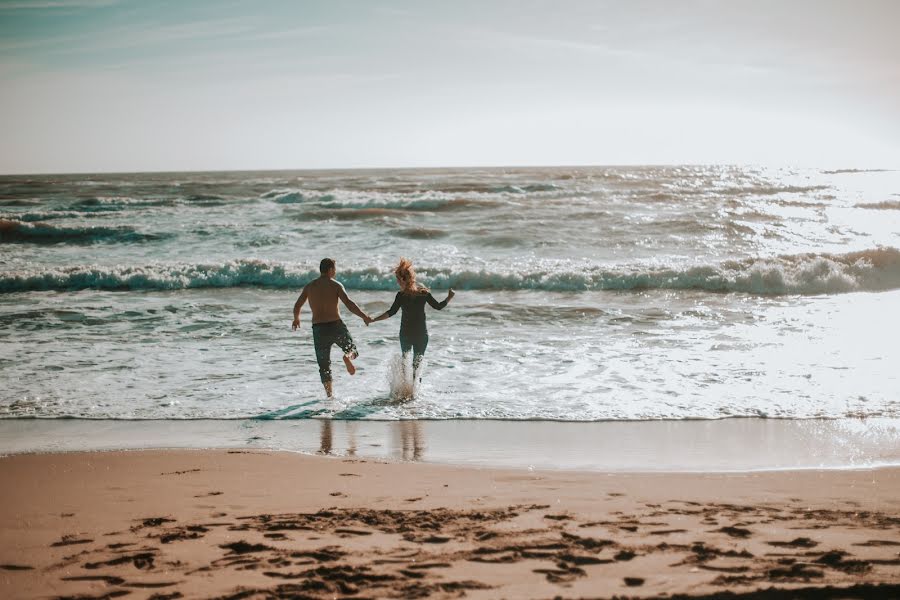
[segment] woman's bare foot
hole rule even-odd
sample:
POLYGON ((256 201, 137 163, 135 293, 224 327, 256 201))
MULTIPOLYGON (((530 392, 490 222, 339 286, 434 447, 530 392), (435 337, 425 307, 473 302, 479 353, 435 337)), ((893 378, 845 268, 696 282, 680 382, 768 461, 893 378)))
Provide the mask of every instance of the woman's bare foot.
MULTIPOLYGON (((356 369, 352 362, 350 355, 344 355, 343 360, 347 370, 350 375, 355 375, 356 369)), ((352 358, 356 358, 359 354, 354 353, 352 358)))

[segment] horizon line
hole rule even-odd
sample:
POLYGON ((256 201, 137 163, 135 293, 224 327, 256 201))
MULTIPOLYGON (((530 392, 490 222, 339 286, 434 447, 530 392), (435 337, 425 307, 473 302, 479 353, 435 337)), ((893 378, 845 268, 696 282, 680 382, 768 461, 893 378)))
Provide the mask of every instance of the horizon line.
POLYGON ((333 167, 301 168, 223 169, 179 170, 148 170, 144 171, 130 170, 92 170, 57 172, 52 171, 30 172, 0 172, 0 177, 63 176, 88 175, 117 175, 215 173, 333 172, 350 171, 432 171, 465 170, 534 169, 618 168, 690 167, 741 167, 807 169, 813 169, 833 171, 882 172, 898 171, 898 168, 879 167, 856 167, 793 165, 784 163, 772 164, 748 162, 686 162, 682 163, 644 163, 592 164, 588 163, 576 164, 533 164, 426 166, 333 167))

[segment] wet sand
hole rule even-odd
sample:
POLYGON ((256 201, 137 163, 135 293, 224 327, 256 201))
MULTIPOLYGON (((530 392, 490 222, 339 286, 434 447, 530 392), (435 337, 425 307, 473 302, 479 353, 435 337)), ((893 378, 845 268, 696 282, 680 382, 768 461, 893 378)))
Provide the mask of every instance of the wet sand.
POLYGON ((145 451, 14 455, 0 459, 0 598, 373 598, 377 597, 562 598, 603 597, 900 598, 900 469, 718 473, 613 473, 495 469, 310 456, 253 450, 149 450, 145 451))
POLYGON ((900 419, 886 418, 847 419, 751 419, 585 422, 474 420, 412 420, 384 421, 293 418, 289 415, 278 419, 178 420, 0 419, 0 453, 196 448, 282 450, 381 460, 397 460, 501 468, 522 468, 578 470, 604 472, 703 472, 900 467, 900 419))

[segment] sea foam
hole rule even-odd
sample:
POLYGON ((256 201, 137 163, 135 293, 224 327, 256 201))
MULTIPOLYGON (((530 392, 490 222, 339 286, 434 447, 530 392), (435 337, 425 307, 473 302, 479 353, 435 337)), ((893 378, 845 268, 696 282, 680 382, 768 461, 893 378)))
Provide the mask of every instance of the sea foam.
MULTIPOLYGON (((800 254, 690 266, 685 268, 597 267, 578 270, 548 270, 496 271, 419 267, 422 282, 439 289, 572 291, 672 289, 776 295, 793 294, 807 295, 900 289, 900 250, 888 246, 844 254, 800 254)), ((251 286, 280 289, 297 289, 319 275, 316 271, 295 264, 261 260, 239 260, 218 264, 155 263, 142 266, 82 266, 8 272, 0 277, 0 293, 48 290, 165 290, 251 286)), ((350 290, 393 290, 397 285, 389 269, 365 268, 341 270, 338 279, 350 290)))

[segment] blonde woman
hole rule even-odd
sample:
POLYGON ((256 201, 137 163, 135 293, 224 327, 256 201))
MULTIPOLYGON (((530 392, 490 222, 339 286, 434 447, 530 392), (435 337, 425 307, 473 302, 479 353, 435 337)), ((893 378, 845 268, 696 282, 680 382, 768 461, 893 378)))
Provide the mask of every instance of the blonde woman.
POLYGON ((414 382, 418 379, 418 370, 427 347, 429 338, 426 325, 425 304, 429 304, 433 309, 442 310, 455 295, 453 289, 449 290, 446 299, 440 302, 435 299, 427 288, 416 282, 416 275, 410 260, 402 257, 394 272, 400 288, 391 307, 384 313, 372 320, 380 321, 391 317, 401 310, 400 340, 401 350, 404 356, 412 349, 413 355, 414 382))

